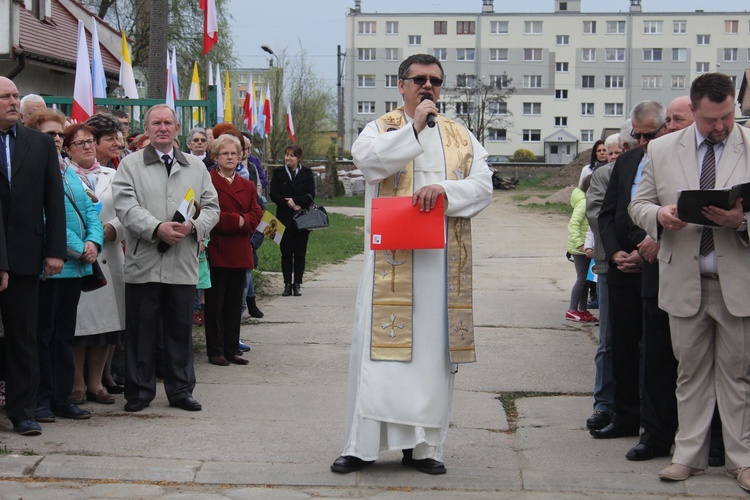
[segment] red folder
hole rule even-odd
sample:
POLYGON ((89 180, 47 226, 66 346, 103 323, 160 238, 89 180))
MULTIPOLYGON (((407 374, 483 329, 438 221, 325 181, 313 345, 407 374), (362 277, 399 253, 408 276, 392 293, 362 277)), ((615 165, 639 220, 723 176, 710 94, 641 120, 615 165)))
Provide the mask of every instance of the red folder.
POLYGON ((396 197, 372 198, 371 221, 371 236, 370 249, 375 250, 427 249, 440 249, 445 248, 445 233, 444 200, 442 195, 437 199, 435 208, 427 212, 420 212, 418 205, 412 205, 412 197, 396 197))

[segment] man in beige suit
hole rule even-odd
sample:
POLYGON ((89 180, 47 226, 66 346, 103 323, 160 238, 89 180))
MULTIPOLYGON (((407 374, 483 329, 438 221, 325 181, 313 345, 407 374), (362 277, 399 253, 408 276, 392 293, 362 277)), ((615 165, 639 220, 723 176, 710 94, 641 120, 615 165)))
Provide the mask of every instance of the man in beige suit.
POLYGON ((712 206, 704 207, 703 214, 719 227, 688 224, 679 219, 676 207, 679 190, 720 188, 750 181, 750 130, 735 125, 734 87, 730 78, 717 72, 700 76, 692 83, 690 96, 695 122, 692 126, 651 142, 642 180, 629 209, 633 221, 662 243, 658 255, 660 270, 659 307, 669 314, 673 347, 678 363, 677 395, 679 427, 671 465, 660 472, 659 477, 664 480, 678 481, 703 472, 707 465, 710 426, 715 401, 720 411, 726 451, 726 465, 743 489, 750 491, 750 412, 748 406, 750 391, 750 302, 746 299, 750 286, 750 251, 746 215, 740 202, 728 211, 712 206))

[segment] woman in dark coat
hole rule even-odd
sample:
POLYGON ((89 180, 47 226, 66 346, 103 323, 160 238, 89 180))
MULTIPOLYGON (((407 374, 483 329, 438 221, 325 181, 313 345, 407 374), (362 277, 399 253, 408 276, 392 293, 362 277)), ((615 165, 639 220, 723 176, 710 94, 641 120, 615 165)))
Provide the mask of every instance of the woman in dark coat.
POLYGON ((277 207, 276 217, 284 224, 285 230, 280 244, 281 256, 281 266, 285 284, 283 296, 301 296, 300 286, 303 280, 305 265, 305 257, 309 234, 309 230, 299 230, 294 223, 293 218, 295 214, 313 203, 315 194, 315 185, 313 172, 300 164, 302 149, 296 145, 290 145, 285 150, 285 166, 274 169, 271 182, 270 197, 277 207))

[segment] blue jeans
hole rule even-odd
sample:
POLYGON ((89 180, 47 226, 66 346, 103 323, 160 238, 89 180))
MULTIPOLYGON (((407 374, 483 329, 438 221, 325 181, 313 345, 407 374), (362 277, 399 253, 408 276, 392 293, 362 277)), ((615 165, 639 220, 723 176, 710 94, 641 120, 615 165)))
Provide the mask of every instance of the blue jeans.
POLYGON ((598 274, 597 291, 599 303, 599 346, 595 355, 595 362, 596 370, 594 392, 594 409, 606 412, 611 415, 613 411, 614 387, 612 351, 612 334, 609 322, 609 297, 606 274, 598 274))

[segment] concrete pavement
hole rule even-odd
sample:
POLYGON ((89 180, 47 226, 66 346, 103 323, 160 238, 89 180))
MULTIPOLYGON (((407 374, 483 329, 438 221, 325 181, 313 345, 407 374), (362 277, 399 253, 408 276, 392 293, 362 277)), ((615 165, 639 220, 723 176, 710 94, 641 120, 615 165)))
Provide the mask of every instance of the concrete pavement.
MULTIPOLYGON (((645 462, 628 462, 623 455, 638 439, 593 440, 584 425, 591 412, 596 334, 593 326, 573 324, 562 320, 575 272, 565 256, 567 218, 559 215, 543 215, 518 208, 508 192, 496 192, 492 205, 474 221, 475 318, 479 363, 461 366, 457 376, 452 422, 446 449, 447 475, 431 477, 400 465, 400 453, 386 451, 377 462, 361 472, 343 475, 331 473, 328 466, 340 454, 344 439, 347 374, 354 298, 363 256, 320 270, 303 285, 303 297, 273 297, 261 304, 266 317, 243 327, 242 338, 251 342, 250 366, 211 366, 203 353, 196 357, 198 384, 194 393, 205 409, 197 414, 169 407, 162 390, 148 409, 136 414, 124 413, 122 395, 113 406, 85 404, 95 415, 91 420, 44 423, 41 437, 23 437, 13 433, 8 420, 0 419, 0 498, 247 498, 292 499, 316 498, 439 499, 462 498, 592 498, 745 497, 737 484, 720 469, 709 469, 706 475, 678 483, 662 483, 655 474, 670 462, 667 457, 645 462), (521 393, 515 404, 517 416, 505 413, 499 395, 521 393)), ((324 239, 325 230, 311 236, 324 239)))

